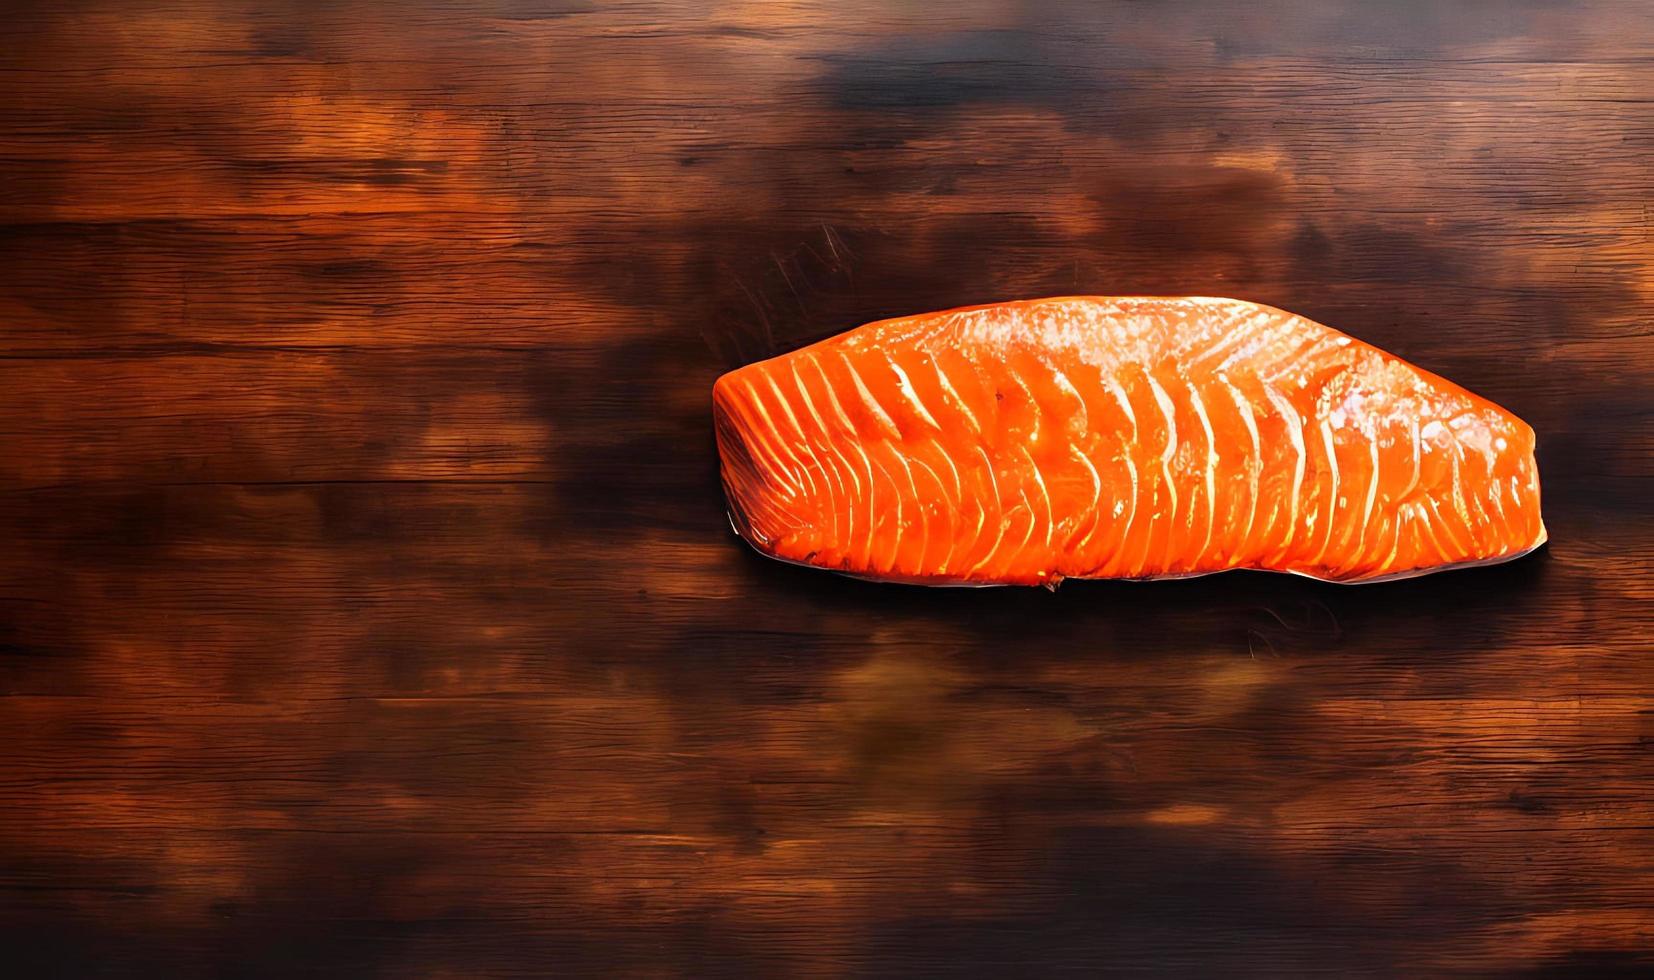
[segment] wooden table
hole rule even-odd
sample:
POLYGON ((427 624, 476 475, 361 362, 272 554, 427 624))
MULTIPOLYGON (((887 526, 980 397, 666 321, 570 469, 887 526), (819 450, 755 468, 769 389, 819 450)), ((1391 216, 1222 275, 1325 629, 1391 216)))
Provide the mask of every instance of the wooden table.
POLYGON ((0 80, 0 928, 9 960, 44 973, 382 976, 1154 972, 1192 975, 1633 973, 1654 963, 1654 318, 1654 8, 1645 2, 867 3, 694 4, 519 0, 7 4, 0 80), (1264 300, 1345 329, 1510 407, 1538 430, 1551 546, 1511 565, 1363 588, 1244 573, 1179 583, 1070 583, 1060 590, 934 591, 863 583, 763 561, 728 533, 711 448, 709 389, 720 370, 878 317, 997 299, 1071 293, 1202 293, 1264 300))

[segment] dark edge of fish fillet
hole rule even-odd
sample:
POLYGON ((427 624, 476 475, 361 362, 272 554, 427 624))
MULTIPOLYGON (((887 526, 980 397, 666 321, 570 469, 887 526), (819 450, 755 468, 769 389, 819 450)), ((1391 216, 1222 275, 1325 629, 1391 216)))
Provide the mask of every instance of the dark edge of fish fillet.
POLYGON ((1399 581, 1437 573, 1502 564, 1520 559, 1544 547, 1548 542, 1548 532, 1542 522, 1540 537, 1535 543, 1522 550, 1507 554, 1424 568, 1410 569, 1365 579, 1341 580, 1326 579, 1300 572, 1288 573, 1340 585, 1363 585, 1399 581))
POLYGON ((743 532, 741 522, 734 510, 725 510, 735 536, 758 554, 773 561, 820 572, 829 572, 860 581, 921 587, 974 589, 983 588, 1042 587, 1054 593, 1063 581, 1113 581, 1145 583, 1200 578, 1232 572, 1255 572, 1279 575, 1290 575, 1338 586, 1358 586, 1394 582, 1441 573, 1502 564, 1524 558, 1548 544, 1548 531, 1542 526, 1539 540, 1525 549, 1507 554, 1441 565, 1412 569, 1364 579, 1334 579, 1294 570, 1271 569, 1242 566, 1198 572, 1139 577, 1101 576, 1058 576, 1047 583, 981 582, 853 572, 782 557, 767 551, 743 532))

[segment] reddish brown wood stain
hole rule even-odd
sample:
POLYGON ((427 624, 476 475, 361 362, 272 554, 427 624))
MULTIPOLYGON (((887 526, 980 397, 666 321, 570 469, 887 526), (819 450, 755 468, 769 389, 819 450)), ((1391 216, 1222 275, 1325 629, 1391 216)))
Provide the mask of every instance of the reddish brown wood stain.
POLYGON ((1235 973, 1636 970, 1654 949, 1653 609, 1654 353, 1648 344, 1654 15, 1640 0, 1480 3, 642 5, 526 0, 311 3, 12 4, 0 49, 0 667, 0 933, 35 972, 545 974, 1157 971, 1235 973), (1364 589, 1247 574, 1148 586, 1087 582, 1048 593, 928 591, 866 584, 762 561, 728 534, 714 471, 708 397, 719 371, 876 317, 1026 295, 1224 293, 1287 307, 1360 336, 1510 407, 1538 430, 1551 546, 1519 564, 1364 589))

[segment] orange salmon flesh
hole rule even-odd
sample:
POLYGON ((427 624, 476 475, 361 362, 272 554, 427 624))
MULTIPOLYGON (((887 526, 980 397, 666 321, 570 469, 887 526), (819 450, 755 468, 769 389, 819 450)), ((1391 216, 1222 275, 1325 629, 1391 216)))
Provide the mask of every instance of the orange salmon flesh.
POLYGON ((731 523, 741 538, 773 558, 875 579, 937 585, 1054 584, 1065 578, 1162 578, 1244 569, 1290 572, 1338 582, 1372 581, 1519 557, 1545 542, 1533 429, 1505 409, 1370 345, 1302 317, 1251 302, 1203 297, 1065 297, 969 308, 875 322, 796 351, 726 373, 714 386, 715 429, 731 523))

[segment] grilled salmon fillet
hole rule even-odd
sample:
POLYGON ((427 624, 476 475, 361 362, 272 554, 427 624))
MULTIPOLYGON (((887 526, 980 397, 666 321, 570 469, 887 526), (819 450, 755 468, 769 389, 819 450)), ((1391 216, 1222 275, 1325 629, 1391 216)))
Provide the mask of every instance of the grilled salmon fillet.
POLYGON ((718 378, 713 393, 716 436, 732 526, 743 539, 773 558, 876 579, 939 585, 1056 584, 1061 578, 1179 578, 1239 568, 1289 572, 1340 582, 1372 581, 1518 557, 1545 542, 1533 429, 1505 409, 1370 345, 1302 317, 1248 301, 1198 297, 1064 297, 960 309, 875 322, 782 356, 745 366, 718 378))

